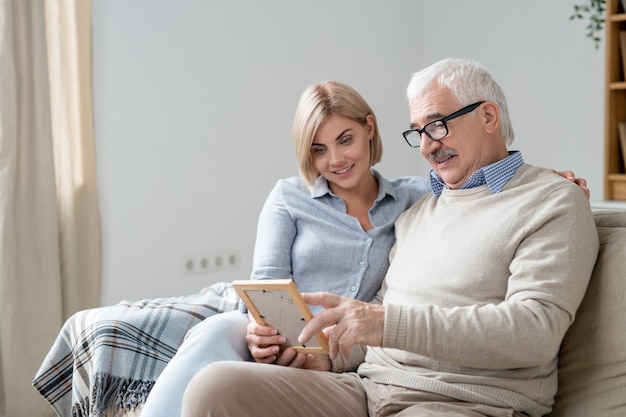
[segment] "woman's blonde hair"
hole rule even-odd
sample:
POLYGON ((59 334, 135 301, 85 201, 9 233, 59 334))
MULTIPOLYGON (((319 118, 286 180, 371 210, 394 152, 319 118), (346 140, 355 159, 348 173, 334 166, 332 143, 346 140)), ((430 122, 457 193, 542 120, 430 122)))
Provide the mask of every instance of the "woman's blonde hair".
POLYGON ((344 117, 365 125, 367 116, 372 115, 374 119, 374 135, 370 143, 370 167, 381 161, 382 155, 382 143, 375 115, 369 105, 357 91, 345 84, 335 81, 326 81, 309 86, 302 94, 295 114, 292 132, 300 173, 310 187, 320 174, 314 165, 310 149, 317 130, 325 118, 330 115, 344 117))

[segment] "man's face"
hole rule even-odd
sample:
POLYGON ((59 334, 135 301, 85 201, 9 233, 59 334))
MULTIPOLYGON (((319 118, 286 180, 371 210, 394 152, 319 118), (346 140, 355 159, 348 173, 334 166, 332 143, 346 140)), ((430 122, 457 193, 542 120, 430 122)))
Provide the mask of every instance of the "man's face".
MULTIPOLYGON (((447 186, 452 189, 459 189, 476 170, 505 158, 508 154, 503 140, 496 133, 498 128, 498 109, 492 102, 485 102, 472 111, 447 122, 448 133, 443 139, 436 141, 430 139, 424 132, 421 136, 420 152, 428 160, 435 171, 447 186)), ((427 90, 417 99, 411 100, 409 104, 411 127, 421 129, 428 123, 445 117, 461 109, 464 105, 458 102, 452 95, 449 90, 435 86, 427 90)))

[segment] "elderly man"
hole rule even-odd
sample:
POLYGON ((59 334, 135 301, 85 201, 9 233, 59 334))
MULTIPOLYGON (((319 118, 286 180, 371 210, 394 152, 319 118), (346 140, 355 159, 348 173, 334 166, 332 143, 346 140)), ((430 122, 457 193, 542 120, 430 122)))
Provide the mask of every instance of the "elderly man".
POLYGON ((403 136, 432 163, 431 182, 433 191, 400 216, 396 223, 396 244, 390 256, 391 263, 379 296, 382 304, 369 304, 327 293, 303 294, 308 303, 325 307, 301 332, 301 343, 322 329, 329 335, 330 355, 307 356, 290 352, 281 359, 293 367, 269 366, 265 364, 222 362, 207 366, 191 383, 185 395, 183 416, 434 416, 541 416, 549 412, 557 389, 557 358, 559 347, 583 297, 596 257, 599 242, 586 195, 574 184, 547 170, 525 164, 520 153, 507 150, 514 136, 504 95, 488 71, 472 60, 445 59, 413 75, 408 90, 411 127, 403 136))

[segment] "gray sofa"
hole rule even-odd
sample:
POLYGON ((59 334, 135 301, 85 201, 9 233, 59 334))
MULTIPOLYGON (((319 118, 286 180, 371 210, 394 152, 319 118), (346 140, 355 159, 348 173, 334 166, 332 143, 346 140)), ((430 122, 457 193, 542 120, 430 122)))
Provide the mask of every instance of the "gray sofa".
POLYGON ((585 296, 574 321, 562 343, 559 359, 559 387, 551 417, 626 417, 626 211, 598 211, 594 213, 600 241, 599 255, 585 296))

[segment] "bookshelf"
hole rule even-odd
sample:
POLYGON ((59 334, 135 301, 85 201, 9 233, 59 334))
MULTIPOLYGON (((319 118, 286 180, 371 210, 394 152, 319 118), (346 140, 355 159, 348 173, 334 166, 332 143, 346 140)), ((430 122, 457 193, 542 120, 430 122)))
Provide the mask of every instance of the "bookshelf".
POLYGON ((626 14, 622 5, 622 0, 606 0, 605 44, 606 48, 605 104, 604 173, 604 199, 609 200, 626 200, 626 150, 622 151, 619 133, 619 123, 626 122, 626 35, 621 35, 622 32, 626 33, 626 14), (619 37, 624 37, 623 43, 619 37))

